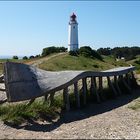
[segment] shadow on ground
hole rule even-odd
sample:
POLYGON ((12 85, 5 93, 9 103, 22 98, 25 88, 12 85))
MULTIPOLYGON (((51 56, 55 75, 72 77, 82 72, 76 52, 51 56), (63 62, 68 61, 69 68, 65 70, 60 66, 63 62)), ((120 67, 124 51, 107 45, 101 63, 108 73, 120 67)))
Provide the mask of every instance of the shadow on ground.
POLYGON ((50 123, 45 123, 41 124, 37 122, 30 120, 29 120, 28 124, 24 124, 26 125, 16 127, 12 126, 8 123, 5 124, 12 127, 13 127, 17 129, 22 129, 32 131, 36 131, 49 132, 57 128, 63 124, 66 123, 68 123, 80 120, 85 119, 92 116, 107 112, 119 107, 127 104, 135 99, 137 99, 140 95, 140 88, 136 89, 138 90, 134 90, 132 94, 125 94, 120 96, 115 99, 105 101, 99 104, 90 104, 86 105, 86 107, 69 111, 69 112, 64 111, 59 114, 60 116, 60 117, 57 121, 53 122, 51 119, 50 123))

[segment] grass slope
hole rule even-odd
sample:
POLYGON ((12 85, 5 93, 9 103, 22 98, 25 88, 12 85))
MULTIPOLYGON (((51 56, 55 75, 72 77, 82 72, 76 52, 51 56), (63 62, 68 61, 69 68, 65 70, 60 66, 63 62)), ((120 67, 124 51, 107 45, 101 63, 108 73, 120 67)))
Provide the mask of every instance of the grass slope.
POLYGON ((128 64, 126 62, 122 61, 116 62, 114 58, 112 56, 108 57, 109 56, 103 56, 103 61, 97 60, 99 59, 94 59, 81 56, 71 56, 66 53, 59 56, 55 57, 52 57, 54 58, 47 60, 49 61, 43 61, 39 66, 39 68, 50 71, 54 71, 69 70, 90 70, 99 71, 104 70, 118 66, 128 66, 128 64))

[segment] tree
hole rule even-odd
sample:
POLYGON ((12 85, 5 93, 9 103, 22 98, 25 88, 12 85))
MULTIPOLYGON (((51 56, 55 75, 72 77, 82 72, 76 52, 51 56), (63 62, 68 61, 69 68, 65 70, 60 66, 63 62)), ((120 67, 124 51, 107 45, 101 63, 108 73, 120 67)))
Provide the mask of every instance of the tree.
POLYGON ((79 54, 86 57, 91 57, 92 55, 92 49, 88 46, 84 46, 79 49, 79 54))
POLYGON ((13 56, 13 59, 18 59, 18 56, 13 56))
POLYGON ((84 46, 79 49, 79 54, 85 56, 85 57, 96 58, 100 60, 102 60, 102 58, 100 54, 96 51, 91 48, 89 47, 91 46, 84 46))
POLYGON ((44 48, 42 52, 42 56, 46 56, 53 53, 66 52, 67 48, 63 47, 58 47, 53 46, 45 48, 44 48))
POLYGON ((32 59, 34 58, 34 57, 33 55, 28 58, 32 59))
POLYGON ((111 55, 111 50, 108 46, 107 48, 101 48, 97 49, 97 52, 101 55, 111 55))
POLYGON ((40 55, 36 55, 35 58, 41 57, 40 56, 40 55))
POLYGON ((127 60, 131 60, 135 58, 137 56, 135 55, 140 55, 140 47, 136 46, 131 47, 125 46, 123 47, 115 47, 112 49, 108 47, 109 48, 100 48, 96 51, 101 55, 112 55, 116 58, 119 58, 124 57, 126 61, 127 60))
POLYGON ((26 56, 25 56, 21 59, 26 60, 29 58, 26 56))
POLYGON ((103 61, 103 60, 102 56, 97 52, 98 51, 92 50, 92 57, 96 58, 102 61, 103 61))

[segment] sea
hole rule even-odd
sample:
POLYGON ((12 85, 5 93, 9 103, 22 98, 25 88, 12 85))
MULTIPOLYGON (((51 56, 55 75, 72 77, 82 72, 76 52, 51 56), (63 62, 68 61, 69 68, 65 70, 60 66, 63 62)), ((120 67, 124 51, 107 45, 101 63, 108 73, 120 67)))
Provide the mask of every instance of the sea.
MULTIPOLYGON (((12 59, 13 56, 7 55, 0 55, 0 59, 12 59)), ((22 56, 18 56, 19 59, 22 59, 24 57, 22 56)))

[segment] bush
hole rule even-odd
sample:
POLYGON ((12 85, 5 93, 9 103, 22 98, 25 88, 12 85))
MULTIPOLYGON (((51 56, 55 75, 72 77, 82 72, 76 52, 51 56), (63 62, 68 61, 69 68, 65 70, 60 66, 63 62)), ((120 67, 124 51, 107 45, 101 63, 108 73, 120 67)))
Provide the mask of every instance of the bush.
POLYGON ((35 58, 33 55, 28 58, 32 59, 35 58))
POLYGON ((108 48, 101 48, 97 49, 97 52, 101 55, 108 55, 106 56, 111 55, 111 48, 107 47, 108 48))
POLYGON ((84 46, 79 49, 79 54, 83 56, 92 58, 96 58, 100 60, 102 60, 101 54, 100 56, 97 51, 93 50, 88 46, 84 46))
POLYGON ((21 59, 26 60, 29 58, 26 56, 25 56, 21 59))
POLYGON ((18 59, 18 56, 13 56, 13 59, 18 59))
POLYGON ((140 58, 139 60, 136 60, 133 62, 140 65, 140 58))
POLYGON ((83 46, 85 47, 81 47, 79 50, 79 54, 86 57, 91 57, 92 55, 92 49, 88 46, 83 46))
POLYGON ((46 56, 53 53, 66 52, 67 48, 63 47, 58 47, 53 46, 45 48, 44 48, 42 52, 42 56, 46 56))
POLYGON ((100 60, 103 60, 101 56, 97 51, 93 50, 92 51, 92 57, 94 57, 100 60))
POLYGON ((74 56, 78 56, 78 51, 69 51, 69 55, 74 56))
POLYGON ((36 55, 35 58, 41 57, 40 56, 40 55, 36 55))

